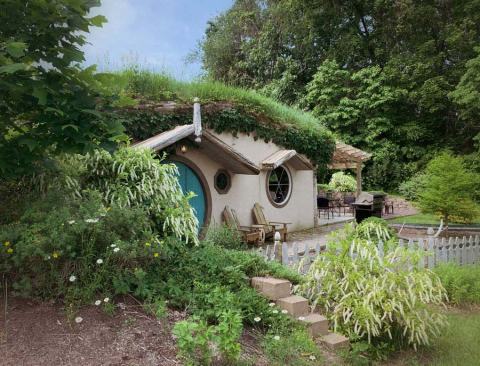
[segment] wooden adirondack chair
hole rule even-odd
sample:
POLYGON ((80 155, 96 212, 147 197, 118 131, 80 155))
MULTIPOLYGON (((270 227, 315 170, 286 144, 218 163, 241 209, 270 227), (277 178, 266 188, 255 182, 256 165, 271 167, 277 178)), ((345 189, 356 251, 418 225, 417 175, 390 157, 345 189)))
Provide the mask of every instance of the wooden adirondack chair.
POLYGON ((272 238, 277 230, 280 233, 282 242, 287 240, 287 225, 292 223, 275 222, 273 221, 268 221, 265 216, 263 210, 263 208, 258 202, 254 204, 253 211, 253 215, 256 223, 264 227, 265 234, 265 238, 272 238))
POLYGON ((231 208, 227 205, 223 211, 223 217, 225 222, 228 226, 233 228, 237 230, 242 234, 244 241, 248 244, 262 244, 265 240, 265 234, 264 229, 262 225, 241 226, 239 222, 238 217, 234 209, 231 208))

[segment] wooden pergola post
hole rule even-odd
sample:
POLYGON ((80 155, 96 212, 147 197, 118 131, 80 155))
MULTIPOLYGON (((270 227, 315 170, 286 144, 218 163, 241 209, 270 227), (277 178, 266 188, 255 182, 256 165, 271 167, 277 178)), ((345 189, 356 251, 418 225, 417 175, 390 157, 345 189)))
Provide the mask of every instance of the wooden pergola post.
POLYGON ((356 197, 358 197, 362 191, 362 162, 357 162, 356 165, 356 178, 357 186, 356 193, 356 197))

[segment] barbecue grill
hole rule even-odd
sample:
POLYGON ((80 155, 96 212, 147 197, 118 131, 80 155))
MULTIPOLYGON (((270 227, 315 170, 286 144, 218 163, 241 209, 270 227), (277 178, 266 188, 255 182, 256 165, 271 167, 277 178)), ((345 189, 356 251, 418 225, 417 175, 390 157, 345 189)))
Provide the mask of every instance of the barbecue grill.
POLYGON ((362 192, 357 198, 354 203, 351 204, 355 211, 355 218, 358 224, 368 217, 382 217, 382 215, 386 194, 382 192, 362 192))

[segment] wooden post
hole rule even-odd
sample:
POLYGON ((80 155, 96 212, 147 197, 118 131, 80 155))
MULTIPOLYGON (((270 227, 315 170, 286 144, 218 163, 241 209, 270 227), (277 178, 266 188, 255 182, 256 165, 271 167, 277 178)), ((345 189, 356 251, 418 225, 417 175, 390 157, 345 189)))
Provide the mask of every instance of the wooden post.
POLYGON ((361 162, 357 162, 356 167, 356 179, 357 185, 356 196, 358 197, 362 191, 362 174, 361 176, 362 168, 362 164, 361 162))

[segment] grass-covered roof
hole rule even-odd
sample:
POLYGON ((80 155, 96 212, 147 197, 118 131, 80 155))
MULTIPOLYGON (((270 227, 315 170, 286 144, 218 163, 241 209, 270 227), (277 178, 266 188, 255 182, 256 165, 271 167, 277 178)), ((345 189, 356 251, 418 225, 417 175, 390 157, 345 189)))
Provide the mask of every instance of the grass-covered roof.
POLYGON ((121 85, 122 92, 137 101, 134 106, 122 108, 120 114, 129 135, 136 140, 141 140, 170 129, 178 125, 192 123, 192 112, 193 98, 199 97, 202 105, 202 124, 218 132, 228 131, 234 133, 243 132, 290 149, 294 149, 298 152, 304 154, 321 167, 329 163, 335 147, 335 141, 332 133, 310 114, 284 105, 253 91, 227 86, 221 83, 206 81, 182 82, 165 75, 147 71, 127 70, 117 74, 117 85, 121 85))

